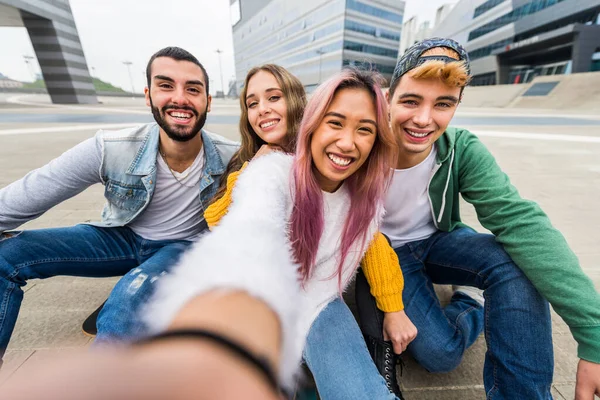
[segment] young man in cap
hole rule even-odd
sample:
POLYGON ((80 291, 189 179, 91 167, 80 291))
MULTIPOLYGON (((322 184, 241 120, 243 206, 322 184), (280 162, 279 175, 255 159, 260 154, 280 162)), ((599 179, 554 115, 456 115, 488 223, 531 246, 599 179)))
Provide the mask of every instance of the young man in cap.
MULTIPOLYGON (((399 141, 399 160, 388 194, 382 232, 388 236, 398 256, 405 280, 403 295, 406 312, 419 331, 417 338, 408 346, 408 350, 423 367, 432 372, 452 371, 460 363, 464 352, 485 329, 487 347, 483 376, 488 399, 549 399, 553 373, 553 351, 549 302, 569 326, 578 344, 577 392, 580 399, 591 399, 600 390, 600 297, 563 237, 536 203, 521 198, 488 150, 475 135, 463 129, 448 127, 470 77, 469 58, 463 47, 451 39, 433 38, 417 43, 407 50, 395 68, 388 95, 391 126, 399 141), (459 194, 474 207, 480 223, 493 234, 478 233, 461 222, 459 208, 459 194), (449 304, 442 308, 433 289, 433 283, 454 285, 454 293, 449 304)), ((389 364, 389 345, 398 354, 406 349, 395 321, 395 303, 382 297, 374 300, 368 292, 381 293, 382 282, 371 282, 371 289, 362 276, 357 283, 357 297, 362 328, 375 361, 380 370, 389 364), (375 305, 386 313, 383 319, 375 305)))
POLYGON ((124 339, 140 331, 142 326, 136 315, 139 307, 152 293, 155 281, 176 262, 180 254, 208 227, 202 215, 218 187, 220 177, 233 153, 237 150, 238 144, 202 130, 211 104, 208 76, 203 66, 192 54, 180 48, 167 47, 152 55, 147 67, 146 104, 150 107, 156 122, 118 131, 99 131, 94 137, 84 141, 49 163, 0 190, 0 345, 0 357, 4 354, 15 324, 23 296, 22 286, 30 279, 66 275, 92 277, 124 276, 116 285, 98 319, 98 340, 124 339), (79 193, 96 182, 104 185, 106 202, 101 222, 62 228, 17 231, 11 231, 26 222, 38 217, 55 205, 79 193))
MULTIPOLYGON (((382 232, 387 235, 398 257, 404 277, 404 288, 392 287, 385 271, 368 283, 362 273, 357 277, 356 294, 361 327, 381 379, 398 398, 403 398, 396 380, 395 354, 407 349, 421 365, 431 372, 447 372, 458 366, 465 351, 485 329, 487 348, 483 376, 487 399, 550 399, 554 365, 549 302, 569 326, 578 344, 577 398, 591 400, 600 390, 600 297, 565 240, 536 203, 522 199, 485 146, 469 131, 449 127, 470 76, 468 54, 458 43, 449 39, 434 38, 420 42, 408 49, 396 66, 389 89, 390 124, 399 141, 399 160, 388 192, 382 232), (493 234, 477 233, 460 221, 459 194, 475 207, 479 222, 493 234), (406 313, 418 329, 418 336, 409 344, 395 313, 399 309, 401 292, 406 313), (433 283, 455 285, 450 304, 442 308, 433 289, 433 283)), ((343 301, 336 300, 327 307, 311 329, 305 354, 320 393, 326 393, 325 398, 382 399, 395 398, 391 393, 382 391, 368 353, 360 343, 360 331, 343 301)))

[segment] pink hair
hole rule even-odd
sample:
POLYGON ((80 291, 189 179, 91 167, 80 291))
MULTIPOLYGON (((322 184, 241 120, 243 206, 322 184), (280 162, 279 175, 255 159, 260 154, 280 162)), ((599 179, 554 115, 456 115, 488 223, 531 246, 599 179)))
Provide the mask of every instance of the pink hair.
POLYGON ((341 244, 341 257, 337 273, 340 290, 343 265, 350 248, 355 241, 360 239, 364 248, 367 232, 379 206, 382 205, 384 193, 390 180, 392 170, 395 166, 397 154, 397 142, 388 125, 387 103, 377 81, 378 76, 374 73, 352 69, 346 69, 326 81, 316 89, 305 110, 298 134, 296 153, 293 169, 295 195, 291 221, 290 237, 295 258, 300 267, 299 271, 304 283, 311 277, 324 225, 322 192, 313 171, 314 166, 310 146, 312 135, 322 121, 334 97, 339 90, 346 88, 358 88, 366 90, 371 96, 376 107, 377 136, 373 147, 367 159, 360 169, 344 181, 351 198, 350 210, 343 229, 341 244))

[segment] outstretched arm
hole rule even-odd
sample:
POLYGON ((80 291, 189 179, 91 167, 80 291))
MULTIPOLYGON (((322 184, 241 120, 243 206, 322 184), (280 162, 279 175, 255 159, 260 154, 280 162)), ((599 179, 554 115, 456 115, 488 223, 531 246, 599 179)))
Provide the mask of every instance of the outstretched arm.
POLYGON ((146 311, 147 321, 154 331, 159 332, 170 326, 182 308, 194 297, 219 288, 243 291, 265 302, 277 313, 283 328, 282 360, 281 377, 285 384, 291 385, 301 357, 301 351, 294 340, 296 314, 300 288, 297 273, 297 266, 294 262, 287 234, 287 225, 290 196, 290 176, 291 156, 276 154, 252 162, 240 177, 232 194, 233 201, 227 214, 213 231, 200 238, 170 273, 159 280, 156 295, 146 311))
MULTIPOLYGON (((54 360, 46 364, 29 364, 22 368, 0 388, 0 397, 15 400, 77 400, 81 399, 96 400, 112 399, 117 400, 136 399, 159 400, 167 399, 180 400, 213 399, 279 399, 277 392, 251 363, 225 348, 207 340, 175 338, 122 349, 104 349, 54 360)), ((220 293, 212 292, 193 299, 184 307, 168 329, 198 329, 209 330, 234 341, 256 356, 264 358, 272 366, 276 368, 280 352, 281 332, 278 317, 265 303, 243 292, 220 293)))
POLYGON ((29 173, 21 179, 0 190, 0 232, 16 228, 26 222, 40 216, 50 208, 78 194, 91 185, 102 181, 100 174, 101 160, 101 151, 99 141, 95 137, 86 140, 61 155, 44 166, 29 173))

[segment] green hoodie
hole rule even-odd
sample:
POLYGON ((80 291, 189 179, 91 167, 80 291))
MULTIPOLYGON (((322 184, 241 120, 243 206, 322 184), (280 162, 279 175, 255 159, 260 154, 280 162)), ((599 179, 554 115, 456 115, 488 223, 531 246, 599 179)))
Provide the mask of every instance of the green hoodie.
POLYGON ((600 363, 600 296, 590 279, 584 274, 575 255, 560 232, 552 226, 550 220, 536 203, 522 198, 507 176, 499 167, 491 154, 475 135, 466 130, 450 127, 437 141, 437 165, 429 185, 429 196, 435 224, 441 231, 450 231, 465 224, 461 223, 458 193, 475 208, 478 219, 483 226, 494 234, 497 240, 540 292, 566 322, 578 344, 578 357, 592 362, 600 363))

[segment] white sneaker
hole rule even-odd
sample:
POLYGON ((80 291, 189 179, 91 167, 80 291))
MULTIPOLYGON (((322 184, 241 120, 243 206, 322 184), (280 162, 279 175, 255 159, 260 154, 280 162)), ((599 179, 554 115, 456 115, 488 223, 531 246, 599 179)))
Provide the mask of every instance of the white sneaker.
POLYGON ((478 288, 469 286, 453 285, 452 288, 454 292, 460 292, 470 297, 476 301, 483 307, 484 305, 485 300, 483 294, 483 290, 479 289, 478 288))

